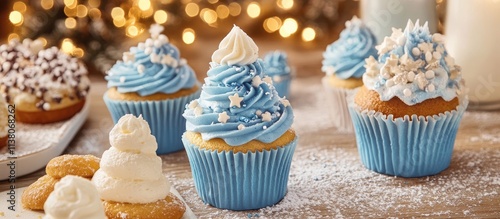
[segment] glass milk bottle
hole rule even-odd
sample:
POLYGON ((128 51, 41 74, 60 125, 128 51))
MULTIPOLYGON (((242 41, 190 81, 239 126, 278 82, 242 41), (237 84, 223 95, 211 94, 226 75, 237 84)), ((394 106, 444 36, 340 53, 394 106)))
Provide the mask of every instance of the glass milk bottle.
POLYGON ((360 5, 361 16, 363 21, 372 31, 377 38, 379 44, 382 42, 385 36, 390 36, 392 32, 392 27, 404 29, 409 19, 410 19, 414 22, 419 19, 421 25, 427 21, 429 24, 429 29, 431 33, 435 33, 437 30, 437 25, 436 0, 361 0, 360 5))
POLYGON ((462 75, 469 90, 469 108, 482 109, 500 109, 500 0, 448 0, 446 20, 445 25, 446 47, 451 56, 455 58, 455 62, 462 67, 462 75))

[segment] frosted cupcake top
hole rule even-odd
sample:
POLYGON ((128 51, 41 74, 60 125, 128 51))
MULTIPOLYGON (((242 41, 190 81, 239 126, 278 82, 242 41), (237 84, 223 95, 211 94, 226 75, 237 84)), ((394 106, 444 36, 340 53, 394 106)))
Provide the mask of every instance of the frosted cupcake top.
POLYGON ((222 138, 228 145, 238 146, 255 139, 265 143, 273 142, 282 135, 291 127, 293 120, 293 112, 288 100, 279 97, 269 76, 265 75, 262 60, 258 59, 258 48, 252 39, 238 27, 234 26, 230 33, 220 43, 219 48, 212 57, 211 67, 207 73, 200 98, 192 101, 187 107, 183 115, 187 121, 186 130, 201 133, 203 140, 209 140, 215 138, 222 138))
POLYGON ((1 87, 0 91, 7 102, 22 105, 31 105, 41 110, 49 110, 55 108, 52 106, 60 104, 68 99, 71 101, 82 99, 86 97, 90 88, 90 82, 87 76, 88 72, 84 65, 76 58, 65 54, 56 47, 47 48, 42 50, 42 45, 37 41, 26 40, 21 44, 12 44, 0 47, 0 54, 8 54, 5 56, 1 55, 1 59, 5 61, 2 66, 2 71, 3 77, 0 77, 0 81, 1 87), (10 56, 15 53, 18 57, 14 59, 10 56))
POLYGON ((375 37, 368 27, 361 22, 355 15, 351 20, 346 22, 346 28, 342 31, 338 40, 327 46, 326 50, 323 54, 324 59, 322 62, 322 71, 329 75, 334 75, 339 78, 343 79, 354 78, 361 78, 366 70, 364 66, 364 60, 371 56, 377 57, 377 52, 375 48, 377 41, 375 37))
POLYGON ((283 76, 290 75, 291 70, 288 64, 287 56, 285 52, 279 51, 278 50, 271 52, 267 53, 264 57, 265 73, 272 77, 275 76, 283 76))
POLYGON ((100 194, 101 199, 111 201, 133 203, 150 203, 165 198, 168 194, 170 190, 170 184, 163 175, 161 158, 156 155, 157 145, 155 137, 152 135, 148 124, 141 116, 137 117, 131 114, 127 114, 120 118, 120 119, 110 132, 109 137, 111 147, 103 153, 100 163, 100 168, 94 175, 92 180, 100 194))
POLYGON ((80 218, 106 219, 104 209, 97 190, 89 180, 81 177, 71 175, 67 175, 55 184, 53 192, 48 197, 44 205, 45 216, 42 219, 57 219, 80 218))
POLYGON ((137 47, 132 47, 129 52, 123 53, 123 61, 118 61, 108 72, 106 79, 108 82, 108 88, 115 87, 121 93, 135 92, 142 96, 158 93, 172 94, 182 89, 188 89, 193 87, 196 83, 196 77, 194 72, 184 59, 180 58, 179 50, 174 45, 170 44, 168 39, 165 35, 160 34, 164 28, 156 23, 150 27, 151 38, 149 38, 143 43, 139 43, 137 47))
POLYGON ((404 32, 394 28, 391 37, 385 37, 383 43, 377 46, 379 56, 378 61, 371 57, 366 60, 367 73, 363 75, 363 82, 367 88, 378 92, 382 101, 387 101, 396 96, 407 105, 413 105, 432 98, 441 97, 448 102, 463 93, 465 89, 461 75, 461 69, 447 52, 443 44, 444 37, 438 33, 430 35, 427 23, 420 27, 418 19, 415 25, 409 20, 404 32))

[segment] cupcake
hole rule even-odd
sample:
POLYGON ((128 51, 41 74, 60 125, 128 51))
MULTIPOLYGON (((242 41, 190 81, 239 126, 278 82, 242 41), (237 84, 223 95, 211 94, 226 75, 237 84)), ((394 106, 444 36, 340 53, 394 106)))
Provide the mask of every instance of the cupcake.
POLYGON ((468 104, 464 83, 461 76, 460 67, 455 64, 454 60, 447 52, 443 44, 443 36, 439 34, 430 35, 427 23, 420 27, 418 20, 414 26, 410 20, 403 33, 400 29, 394 29, 391 37, 386 37, 381 45, 377 46, 379 56, 378 61, 371 57, 366 60, 367 72, 363 76, 364 85, 353 97, 350 103, 349 108, 353 121, 358 148, 363 164, 369 169, 383 174, 406 177, 420 177, 438 174, 449 166, 452 154, 455 139, 461 118, 468 104))
POLYGON ((49 196, 43 207, 46 215, 42 219, 72 219, 83 218, 102 219, 106 219, 102 203, 95 187, 89 180, 81 177, 71 175, 67 175, 60 180, 55 186, 54 191, 49 196))
MULTIPOLYGON (((71 57, 61 51, 57 47, 52 47, 35 53, 37 50, 29 49, 37 46, 15 43, 0 47, 0 53, 4 62, 2 65, 2 76, 0 79, 0 92, 7 102, 16 106, 16 121, 34 124, 44 124, 67 120, 83 109, 90 86, 90 82, 87 76, 87 70, 83 64, 76 58, 71 57)), ((37 44, 36 41, 24 41, 30 44, 37 44)))
POLYGON ((327 46, 326 50, 323 54, 322 69, 326 74, 322 79, 323 86, 326 92, 327 102, 330 106, 330 114, 335 125, 340 131, 347 132, 353 132, 353 127, 347 105, 346 96, 362 85, 362 75, 366 72, 364 60, 371 56, 377 57, 377 53, 375 46, 377 41, 375 37, 368 27, 357 17, 353 17, 353 19, 346 22, 346 28, 342 31, 338 40, 327 46))
POLYGON ((146 121, 140 115, 138 118, 128 113, 120 119, 110 132, 109 137, 111 147, 103 153, 100 163, 100 169, 92 176, 92 181, 96 187, 100 197, 103 201, 104 208, 106 215, 109 219, 124 219, 159 218, 163 219, 176 218, 181 218, 185 211, 185 207, 182 201, 170 192, 170 184, 162 172, 162 159, 156 155, 157 143, 146 121))
POLYGON ((156 24, 150 28, 151 37, 143 43, 139 43, 137 47, 132 47, 129 52, 123 53, 123 61, 118 61, 108 72, 106 79, 108 83, 108 89, 103 98, 115 123, 125 114, 142 115, 151 127, 152 132, 158 142, 157 154, 164 154, 184 149, 180 138, 185 130, 185 120, 182 116, 184 106, 192 100, 199 97, 200 89, 194 72, 184 59, 180 58, 178 49, 170 43, 165 35, 161 34, 163 27, 156 24))
POLYGON ((272 78, 274 86, 280 97, 285 97, 289 96, 289 92, 291 80, 291 69, 289 65, 288 66, 288 61, 286 53, 281 51, 275 51, 267 53, 264 57, 264 66, 266 71, 265 73, 272 78))
POLYGON ((297 137, 291 126, 293 122, 293 112, 288 99, 280 98, 273 85, 272 79, 266 75, 262 59, 258 59, 258 48, 251 38, 238 27, 234 26, 230 32, 221 42, 218 49, 214 52, 200 98, 193 101, 188 105, 183 115, 187 120, 187 129, 182 138, 191 166, 196 190, 203 201, 218 208, 236 210, 257 209, 273 205, 280 201, 285 196, 291 160, 297 143, 297 137))

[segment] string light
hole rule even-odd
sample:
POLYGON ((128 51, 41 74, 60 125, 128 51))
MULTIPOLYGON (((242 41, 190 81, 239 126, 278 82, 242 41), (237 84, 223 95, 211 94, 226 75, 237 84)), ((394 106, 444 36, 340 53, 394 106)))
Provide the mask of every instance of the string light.
POLYGON ((13 9, 14 11, 18 11, 22 13, 26 12, 27 8, 25 3, 23 2, 17 1, 19 2, 15 2, 13 5, 13 9))
POLYGON ((63 39, 63 40, 61 44, 61 50, 66 53, 70 55, 75 47, 73 44, 72 40, 68 38, 67 38, 63 39))
POLYGON ((294 1, 292 0, 278 0, 277 3, 278 7, 279 7, 283 9, 288 10, 292 8, 294 4, 294 1))
POLYGON ((66 15, 66 16, 71 17, 77 16, 76 15, 76 7, 72 8, 68 7, 64 7, 64 11, 66 15))
POLYGON ((90 9, 88 13, 90 18, 95 19, 99 19, 101 16, 101 11, 97 8, 93 8, 91 9, 90 9))
POLYGON ((256 2, 251 2, 247 7, 247 13, 251 18, 255 18, 259 16, 260 14, 261 9, 259 4, 256 2))
POLYGON ((91 7, 96 8, 100 6, 101 2, 100 0, 88 0, 88 5, 91 7))
POLYGON ((64 0, 64 2, 65 6, 71 9, 74 9, 77 5, 77 1, 75 0, 64 0))
POLYGON ((122 17, 119 17, 121 18, 115 19, 113 20, 113 24, 117 27, 123 27, 126 23, 126 19, 122 17))
POLYGON ((230 12, 229 8, 225 5, 221 4, 222 5, 218 5, 216 9, 217 14, 220 19, 224 19, 228 17, 230 12))
POLYGON ((241 12, 241 7, 237 2, 233 2, 228 5, 230 11, 229 12, 231 16, 238 16, 241 12))
POLYGON ((82 5, 77 5, 76 9, 77 13, 76 11, 76 16, 82 18, 86 16, 87 16, 88 10, 86 6, 82 5))
POLYGON ((288 37, 296 32, 298 28, 298 24, 296 20, 292 18, 288 18, 284 20, 283 24, 280 29, 279 32, 282 37, 288 37))
POLYGON ((207 1, 211 4, 215 4, 219 1, 217 0, 209 0, 207 1))
POLYGON ((217 14, 214 10, 207 8, 203 8, 200 13, 200 18, 201 16, 202 20, 208 24, 215 24, 213 23, 217 22, 217 14))
POLYGON ((280 29, 282 22, 280 18, 275 16, 276 17, 271 17, 264 20, 263 26, 265 31, 269 33, 272 33, 280 29))
POLYGON ((189 44, 188 45, 193 43, 196 37, 195 32, 194 30, 190 28, 185 28, 183 32, 182 39, 185 44, 189 44))
POLYGON ((185 7, 185 11, 188 16, 190 17, 194 17, 198 15, 199 11, 199 6, 195 3, 188 3, 185 7))
POLYGON ((113 19, 125 18, 124 17, 125 13, 123 9, 119 7, 114 7, 111 11, 111 15, 113 19))
POLYGON ((70 29, 71 29, 75 28, 77 23, 75 19, 71 17, 70 18, 66 18, 65 21, 65 26, 70 29))
POLYGON ((133 25, 129 26, 126 29, 126 35, 130 37, 134 37, 138 35, 139 33, 139 28, 138 30, 137 26, 133 25))
POLYGON ((138 6, 140 10, 145 11, 151 8, 151 2, 148 0, 139 0, 138 2, 138 6))
POLYGON ((45 10, 47 10, 51 9, 54 5, 54 0, 41 0, 41 4, 40 2, 42 8, 45 10))
POLYGON ((302 37, 303 41, 309 42, 310 41, 314 40, 316 36, 316 33, 314 29, 310 27, 307 27, 303 29, 302 33, 302 37))
POLYGON ((9 19, 10 21, 13 25, 18 26, 22 25, 24 19, 22 13, 18 11, 12 11, 9 15, 9 19))
POLYGON ((159 24, 163 24, 167 22, 168 18, 168 15, 166 11, 162 10, 159 10, 155 12, 154 17, 155 22, 159 24))

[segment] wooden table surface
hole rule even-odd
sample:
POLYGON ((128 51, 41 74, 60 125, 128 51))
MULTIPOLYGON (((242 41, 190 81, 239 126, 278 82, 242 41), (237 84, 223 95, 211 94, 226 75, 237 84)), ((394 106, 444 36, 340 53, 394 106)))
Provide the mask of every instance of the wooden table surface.
MULTIPOLYGON (((466 112, 457 137, 451 167, 436 176, 413 179, 397 178, 374 173, 365 169, 360 162, 353 135, 340 133, 333 128, 324 103, 319 76, 295 78, 292 85, 291 101, 296 116, 294 126, 300 138, 292 164, 287 197, 276 206, 254 211, 238 212, 217 209, 203 204, 196 194, 187 157, 184 151, 162 156, 164 173, 184 198, 195 214, 200 217, 222 218, 249 217, 276 218, 290 217, 294 218, 313 217, 423 217, 458 218, 462 217, 491 218, 500 218, 500 112, 466 112)), ((102 99, 102 95, 106 89, 105 82, 101 77, 93 76, 92 81, 90 117, 64 153, 75 154, 93 154, 99 156, 109 147, 108 134, 113 125, 111 118, 102 99)), ((43 169, 33 173, 16 179, 16 187, 27 186, 46 173, 43 169)), ((5 180, 0 185, 0 191, 6 190, 9 184, 5 180)))

